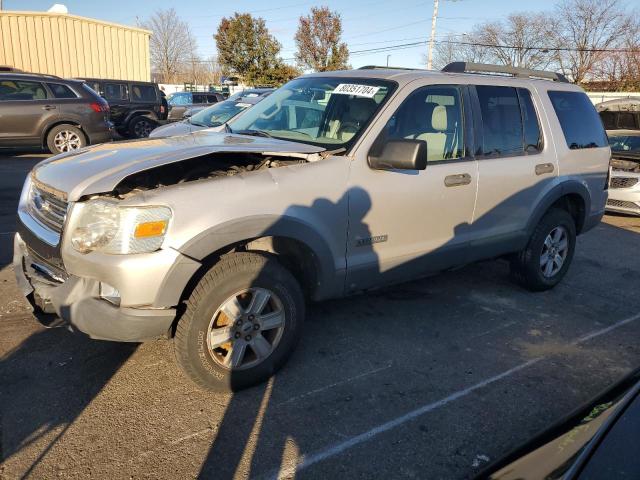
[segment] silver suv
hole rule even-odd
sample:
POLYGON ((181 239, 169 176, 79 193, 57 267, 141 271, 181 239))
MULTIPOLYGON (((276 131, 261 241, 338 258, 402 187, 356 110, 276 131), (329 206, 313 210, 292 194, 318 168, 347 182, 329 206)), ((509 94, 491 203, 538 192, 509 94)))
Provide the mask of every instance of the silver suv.
POLYGON ((93 338, 136 342, 163 335, 173 338, 178 364, 199 386, 214 390, 236 390, 267 379, 284 364, 301 334, 306 300, 330 299, 416 278, 478 260, 499 257, 509 258, 514 279, 534 292, 554 287, 565 275, 573 258, 577 235, 599 223, 605 209, 610 151, 599 116, 583 91, 554 73, 455 63, 440 72, 372 68, 311 74, 293 80, 228 125, 225 132, 202 131, 184 136, 102 145, 54 157, 36 166, 27 179, 19 205, 14 264, 17 278, 38 317, 46 322, 58 317, 93 338))

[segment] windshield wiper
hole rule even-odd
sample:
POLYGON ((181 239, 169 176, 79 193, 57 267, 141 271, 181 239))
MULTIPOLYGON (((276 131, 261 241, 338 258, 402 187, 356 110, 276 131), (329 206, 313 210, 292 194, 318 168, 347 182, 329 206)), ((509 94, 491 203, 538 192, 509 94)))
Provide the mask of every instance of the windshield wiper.
POLYGON ((270 134, 266 132, 261 130, 248 129, 246 130, 241 130, 233 132, 233 133, 246 135, 255 136, 265 137, 270 138, 274 138, 270 134))
POLYGON ((225 122, 224 125, 224 129, 225 133, 234 133, 228 123, 229 122, 225 122))

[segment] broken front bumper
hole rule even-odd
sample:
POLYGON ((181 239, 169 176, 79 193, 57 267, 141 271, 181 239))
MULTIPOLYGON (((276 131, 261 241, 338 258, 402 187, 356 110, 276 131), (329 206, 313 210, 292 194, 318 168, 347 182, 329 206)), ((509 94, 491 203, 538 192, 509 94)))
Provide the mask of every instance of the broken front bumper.
POLYGON ((50 325, 59 317, 64 322, 95 339, 134 342, 146 340, 167 334, 176 315, 175 308, 142 308, 120 307, 100 297, 100 281, 71 275, 62 281, 33 255, 22 240, 18 233, 14 239, 14 257, 13 266, 18 284, 31 305, 35 316, 45 325, 50 325))

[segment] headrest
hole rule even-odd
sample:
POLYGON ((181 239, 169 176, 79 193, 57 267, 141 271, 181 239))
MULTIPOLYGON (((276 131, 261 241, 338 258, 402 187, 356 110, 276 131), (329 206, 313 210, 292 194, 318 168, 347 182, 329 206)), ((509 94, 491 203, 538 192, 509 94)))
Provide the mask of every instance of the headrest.
POLYGON ((376 102, 372 99, 368 98, 355 98, 350 101, 349 107, 349 116, 352 121, 359 122, 364 122, 368 121, 375 110, 377 106, 376 102))
POLYGON ((446 131, 448 126, 447 117, 447 111, 446 107, 442 105, 439 105, 434 108, 431 119, 432 127, 435 131, 440 131, 438 132, 446 131))

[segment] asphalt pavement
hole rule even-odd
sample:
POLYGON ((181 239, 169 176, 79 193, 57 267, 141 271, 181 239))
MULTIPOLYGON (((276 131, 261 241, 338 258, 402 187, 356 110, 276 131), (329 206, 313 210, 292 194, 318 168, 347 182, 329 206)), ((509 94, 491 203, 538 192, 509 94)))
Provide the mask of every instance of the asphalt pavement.
POLYGON ((602 224, 578 240, 576 257, 565 281, 552 291, 533 294, 511 284, 505 261, 487 261, 441 275, 350 298, 310 306, 303 340, 287 365, 270 383, 232 395, 206 393, 191 385, 174 364, 171 342, 162 339, 139 345, 93 341, 62 328, 44 329, 32 318, 15 285, 10 265, 15 209, 23 178, 42 155, 5 152, 0 160, 0 478, 289 478, 308 479, 347 478, 470 478, 486 463, 502 456, 640 366, 640 255, 640 218, 617 215, 606 216, 602 224))

